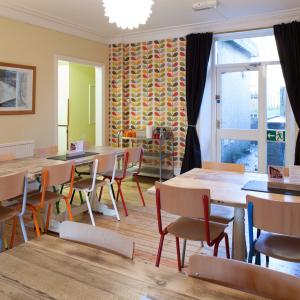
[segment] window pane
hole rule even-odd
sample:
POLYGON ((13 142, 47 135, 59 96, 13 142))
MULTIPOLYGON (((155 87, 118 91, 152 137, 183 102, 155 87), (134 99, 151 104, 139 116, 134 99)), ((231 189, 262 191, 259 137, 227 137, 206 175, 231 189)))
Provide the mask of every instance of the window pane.
POLYGON ((285 164, 285 143, 281 142, 267 142, 267 165, 282 166, 286 165, 285 164))
POLYGON ((286 119, 286 100, 287 96, 284 79, 280 65, 268 65, 267 68, 267 129, 285 129, 286 119))
POLYGON ((239 63, 254 62, 280 61, 279 60, 276 43, 273 34, 272 36, 268 36, 249 38, 238 39, 228 40, 221 40, 216 42, 217 60, 217 64, 239 63))
POLYGON ((220 124, 221 128, 232 129, 258 129, 258 71, 246 71, 231 72, 221 73, 221 93, 220 97, 221 113, 221 122, 220 124), (232 84, 232 83, 234 83, 234 89, 232 84))
POLYGON ((256 141, 232 140, 234 139, 223 139, 221 142, 221 162, 242 164, 245 165, 246 170, 251 172, 258 171, 258 142, 256 141))

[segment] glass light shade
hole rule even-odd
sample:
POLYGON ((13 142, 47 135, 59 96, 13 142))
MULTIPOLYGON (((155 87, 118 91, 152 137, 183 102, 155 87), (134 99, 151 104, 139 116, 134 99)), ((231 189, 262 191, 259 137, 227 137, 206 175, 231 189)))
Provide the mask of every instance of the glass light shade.
POLYGON ((109 23, 116 23, 117 26, 123 29, 132 29, 137 28, 141 24, 145 24, 147 20, 152 12, 151 8, 153 4, 153 0, 103 0, 103 4, 105 12, 105 16, 109 17, 109 23))

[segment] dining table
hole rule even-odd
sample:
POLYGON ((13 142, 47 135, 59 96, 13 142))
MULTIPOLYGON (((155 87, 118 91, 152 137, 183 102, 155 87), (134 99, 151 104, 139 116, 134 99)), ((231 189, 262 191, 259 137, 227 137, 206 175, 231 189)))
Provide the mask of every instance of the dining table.
POLYGON ((188 276, 183 272, 178 272, 171 268, 164 266, 157 268, 150 262, 139 259, 129 259, 101 249, 95 248, 65 240, 49 235, 43 235, 42 237, 32 240, 0 254, 0 299, 20 299, 24 300, 41 299, 90 299, 134 299, 147 300, 170 299, 202 299, 207 300, 264 299, 250 294, 188 276))
MULTIPOLYGON (((36 189, 34 183, 41 174, 44 167, 56 165, 64 163, 67 161, 71 161, 78 167, 91 164, 95 158, 96 155, 101 154, 110 154, 115 153, 120 159, 124 153, 124 149, 105 146, 97 146, 91 148, 86 151, 86 155, 78 155, 68 156, 64 153, 59 153, 48 155, 27 157, 9 160, 0 162, 0 176, 8 175, 13 173, 25 171, 29 180, 32 184, 34 189, 36 189)), ((51 219, 49 230, 56 232, 58 232, 60 222, 66 219, 66 211, 59 213, 53 211, 53 216, 51 219)), ((109 216, 115 216, 115 211, 104 204, 100 203, 93 198, 92 205, 93 210, 109 216)), ((72 215, 75 216, 87 211, 87 205, 86 202, 78 206, 72 206, 72 215)))
MULTIPOLYGON (((248 183, 252 181, 266 183, 268 182, 268 175, 261 173, 244 172, 244 173, 215 170, 200 168, 194 168, 194 169, 170 179, 164 182, 163 184, 180 187, 191 188, 201 188, 210 190, 211 203, 232 207, 234 208, 234 217, 232 233, 232 258, 239 260, 246 260, 247 256, 247 250, 245 232, 245 221, 246 195, 256 196, 261 198, 287 202, 300 202, 300 196, 278 193, 244 190, 243 187, 248 183)), ((155 195, 155 187, 151 187, 148 191, 150 194, 155 195)))

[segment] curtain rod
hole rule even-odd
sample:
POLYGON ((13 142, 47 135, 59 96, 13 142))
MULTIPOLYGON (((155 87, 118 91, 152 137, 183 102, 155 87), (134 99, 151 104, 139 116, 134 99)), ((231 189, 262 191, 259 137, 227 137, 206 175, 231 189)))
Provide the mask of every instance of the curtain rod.
POLYGON ((221 32, 213 32, 213 34, 221 34, 236 33, 240 32, 255 31, 260 30, 273 29, 273 28, 272 24, 271 26, 259 27, 247 29, 237 30, 233 30, 221 32))

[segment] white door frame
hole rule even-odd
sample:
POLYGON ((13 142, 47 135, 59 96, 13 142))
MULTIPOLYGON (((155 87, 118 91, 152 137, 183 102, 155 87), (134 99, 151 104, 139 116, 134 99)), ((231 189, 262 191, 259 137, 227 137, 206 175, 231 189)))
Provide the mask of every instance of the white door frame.
MULTIPOLYGON (((102 146, 106 144, 106 126, 104 126, 107 114, 106 110, 105 99, 105 64, 73 57, 61 55, 54 55, 54 82, 55 100, 55 119, 57 124, 58 116, 58 61, 66 61, 72 63, 76 63, 90 66, 95 67, 95 71, 96 99, 96 103, 95 107, 96 113, 95 122, 96 120, 95 129, 95 142, 96 146, 102 146)), ((58 142, 58 133, 57 126, 56 124, 55 133, 55 138, 58 142)))
MULTIPOLYGON (((242 140, 251 140, 258 141, 258 172, 265 173, 266 171, 267 145, 266 137, 267 123, 266 109, 267 109, 266 71, 268 65, 279 65, 279 61, 273 61, 269 62, 255 63, 225 64, 216 65, 215 70, 215 97, 221 94, 220 77, 223 72, 230 72, 246 70, 257 70, 259 74, 258 109, 258 130, 218 129, 216 123, 221 119, 220 112, 220 106, 216 101, 213 108, 215 111, 213 120, 215 136, 216 137, 215 142, 216 147, 214 153, 216 160, 221 162, 221 139, 226 138, 242 140)), ((295 134, 295 122, 288 99, 287 98, 286 109, 286 132, 285 165, 289 165, 293 164, 294 151, 293 150, 295 146, 294 138, 295 134)))

